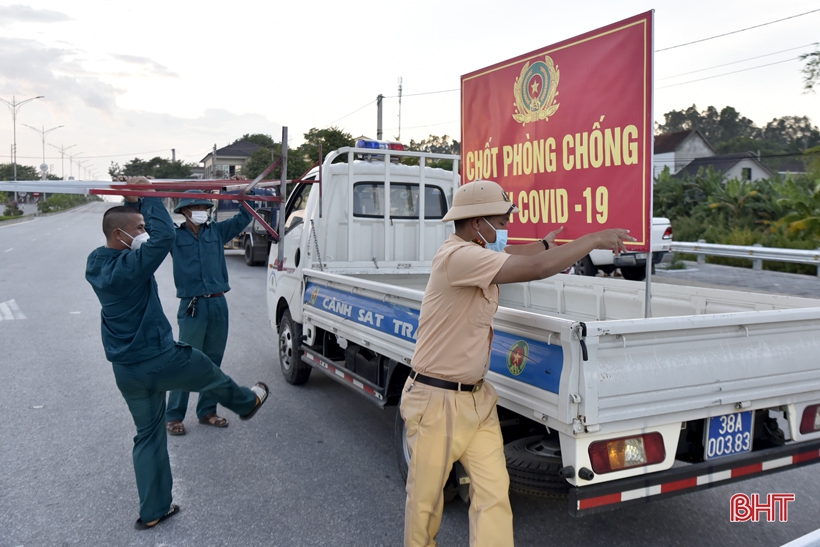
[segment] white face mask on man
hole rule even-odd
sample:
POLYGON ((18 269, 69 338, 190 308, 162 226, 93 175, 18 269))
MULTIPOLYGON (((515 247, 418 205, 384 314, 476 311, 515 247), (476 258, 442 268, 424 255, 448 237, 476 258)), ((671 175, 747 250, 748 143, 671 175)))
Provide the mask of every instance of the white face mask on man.
POLYGON ((205 211, 190 211, 190 216, 186 217, 195 225, 201 225, 208 221, 208 213, 205 211))
POLYGON ((124 234, 132 240, 130 245, 121 239, 118 240, 130 248, 128 249, 135 250, 139 249, 142 244, 146 242, 150 239, 150 235, 146 232, 144 232, 135 237, 132 236, 123 230, 119 230, 124 234))

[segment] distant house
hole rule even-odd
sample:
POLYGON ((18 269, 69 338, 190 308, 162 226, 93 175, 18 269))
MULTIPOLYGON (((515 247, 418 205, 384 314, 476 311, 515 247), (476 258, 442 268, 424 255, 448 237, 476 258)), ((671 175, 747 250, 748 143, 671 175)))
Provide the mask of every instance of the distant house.
POLYGON ((672 177, 681 178, 685 173, 696 175, 701 168, 706 169, 711 166, 715 172, 723 174, 727 180, 736 179, 743 181, 754 181, 768 178, 773 176, 773 172, 768 169, 757 159, 756 155, 750 152, 738 153, 712 156, 694 159, 672 177))
POLYGON ((778 167, 778 174, 785 176, 806 174, 806 166, 804 162, 798 159, 792 159, 790 160, 781 161, 778 167))
POLYGON ((673 175, 677 173, 691 162, 699 158, 715 156, 716 152, 711 146, 699 130, 696 129, 654 136, 654 155, 653 160, 654 168, 653 173, 656 178, 667 166, 673 175))
POLYGON ((252 153, 262 148, 262 147, 246 140, 240 140, 240 141, 219 149, 206 155, 200 162, 203 166, 204 174, 205 178, 227 178, 241 173, 247 163, 248 159, 252 153))

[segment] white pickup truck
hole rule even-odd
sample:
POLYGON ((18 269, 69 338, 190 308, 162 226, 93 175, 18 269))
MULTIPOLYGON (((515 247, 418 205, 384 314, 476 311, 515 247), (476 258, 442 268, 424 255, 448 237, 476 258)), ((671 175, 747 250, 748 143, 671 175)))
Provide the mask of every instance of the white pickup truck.
MULTIPOLYGON (((549 280, 501 286, 488 380, 496 386, 512 490, 537 495, 567 497, 570 514, 577 515, 669 497, 820 461, 820 300, 655 284, 651 296, 651 318, 644 318, 645 285, 639 282, 558 274, 549 280)), ((304 384, 316 369, 382 407, 397 405, 411 365, 420 305, 434 254, 452 231, 452 224, 440 222, 458 185, 458 157, 383 149, 385 156, 453 161, 454 171, 392 163, 379 156, 360 162, 355 156, 374 151, 345 147, 328 155, 323 165, 308 176, 312 183, 299 183, 287 199, 282 263, 277 259, 278 245, 273 243, 268 263, 267 296, 270 324, 278 331, 280 370, 291 384, 304 384), (342 155, 348 163, 331 163, 342 155)), ((406 470, 407 456, 400 413, 396 413, 396 448, 401 469, 406 470)), ((457 467, 447 494, 462 493, 469 478, 457 467)))
MULTIPOLYGON (((575 264, 572 272, 578 275, 595 276, 600 270, 609 275, 614 273, 615 269, 620 269, 621 274, 624 279, 635 281, 643 281, 646 276, 646 261, 647 253, 626 252, 617 256, 610 250, 593 250, 590 254, 584 257, 575 264)), ((654 274, 654 265, 660 263, 666 254, 670 252, 673 232, 671 224, 668 218, 656 217, 652 219, 651 245, 652 270, 654 274)))

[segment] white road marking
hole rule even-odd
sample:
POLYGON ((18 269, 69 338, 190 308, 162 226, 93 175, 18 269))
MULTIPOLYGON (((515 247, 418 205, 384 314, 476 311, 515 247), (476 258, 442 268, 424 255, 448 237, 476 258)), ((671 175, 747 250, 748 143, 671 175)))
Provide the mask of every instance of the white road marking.
POLYGON ((15 249, 14 248, 10 248, 5 251, 4 252, 6 253, 11 251, 15 249))
POLYGON ((81 311, 70 311, 72 312, 68 312, 71 314, 81 314, 81 311))
POLYGON ((3 302, 4 303, 0 303, 0 320, 13 320, 14 318, 12 313, 7 303, 3 302))
POLYGON ((12 320, 17 319, 19 320, 26 319, 26 316, 20 311, 19 307, 14 299, 4 302, 0 303, 0 320, 12 320))

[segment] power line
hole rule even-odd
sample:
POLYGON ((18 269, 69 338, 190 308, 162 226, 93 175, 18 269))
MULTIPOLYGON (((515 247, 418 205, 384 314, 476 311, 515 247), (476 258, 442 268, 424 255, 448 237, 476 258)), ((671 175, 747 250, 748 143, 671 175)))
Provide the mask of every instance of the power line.
MULTIPOLYGON (((438 91, 424 92, 412 94, 403 94, 403 97, 408 97, 426 95, 444 93, 460 91, 460 88, 453 88, 455 89, 440 90, 438 91)), ((398 98, 398 94, 393 96, 386 96, 383 98, 398 98)))
POLYGON ((354 114, 367 107, 376 102, 376 100, 374 99, 363 106, 346 115, 341 117, 325 125, 328 127, 332 126, 332 125, 341 120, 354 114))
POLYGON ((656 88, 656 90, 664 89, 701 81, 738 73, 756 69, 770 66, 792 61, 799 60, 800 57, 793 58, 748 68, 739 70, 702 78, 656 88))
POLYGON ((710 70, 744 62, 757 59, 803 48, 811 46, 817 46, 817 42, 808 44, 775 52, 728 63, 723 64, 679 74, 662 78, 655 78, 656 82, 691 74, 710 70))
POLYGON ((799 17, 816 12, 820 11, 820 9, 816 9, 807 12, 757 25, 718 35, 681 44, 661 49, 655 50, 655 53, 665 51, 714 39, 738 33, 757 28, 769 25, 779 22, 799 17))

